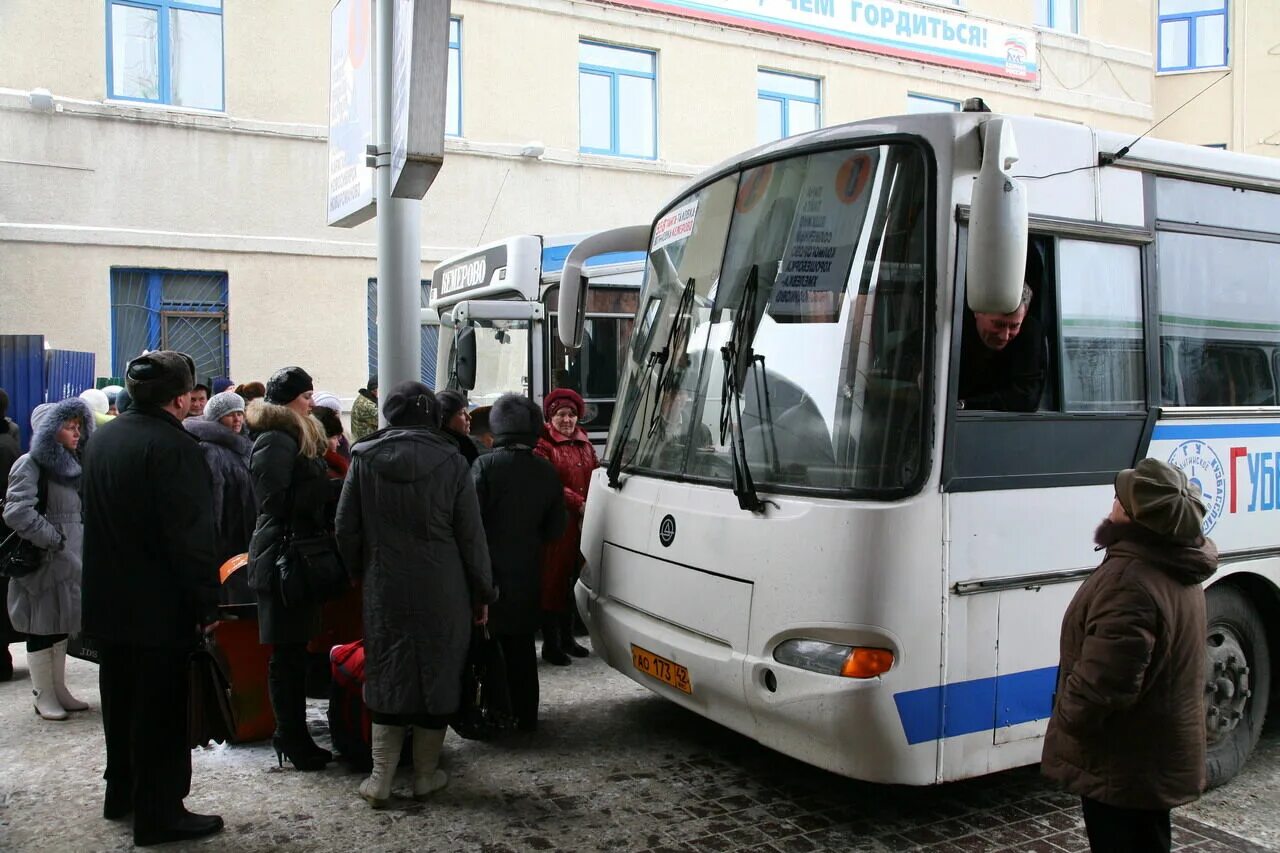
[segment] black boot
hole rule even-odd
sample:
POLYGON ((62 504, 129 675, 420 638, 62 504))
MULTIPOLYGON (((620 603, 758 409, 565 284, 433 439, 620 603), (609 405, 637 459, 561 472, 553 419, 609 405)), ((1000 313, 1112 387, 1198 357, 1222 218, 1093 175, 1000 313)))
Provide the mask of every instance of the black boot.
POLYGON ((103 817, 108 820, 121 820, 133 813, 133 798, 131 786, 121 783, 108 782, 106 788, 103 812, 103 817))
POLYGON ((557 614, 549 613, 544 613, 542 629, 543 636, 542 657, 544 661, 556 666, 567 666, 572 662, 563 649, 560 634, 560 621, 557 614))
POLYGON ((276 720, 276 730, 272 738, 272 745, 276 753, 279 766, 283 767, 283 759, 287 757, 299 771, 313 771, 322 769, 332 758, 331 753, 318 747, 311 739, 306 727, 305 658, 284 652, 278 646, 269 663, 269 693, 276 720))
MULTIPOLYGON (((0 682, 10 681, 13 676, 13 660, 7 644, 0 646, 0 682)), ((0 637, 0 642, 4 642, 6 638, 0 637)))
POLYGON ((576 613, 576 608, 572 608, 560 616, 561 639, 564 652, 574 657, 583 658, 589 656, 589 650, 577 642, 573 634, 573 624, 576 613))
POLYGON ((183 809, 179 817, 166 825, 157 827, 138 827, 135 823, 134 834, 134 844, 140 847, 179 841, 192 840, 216 833, 223 829, 224 822, 220 816, 194 814, 183 809))

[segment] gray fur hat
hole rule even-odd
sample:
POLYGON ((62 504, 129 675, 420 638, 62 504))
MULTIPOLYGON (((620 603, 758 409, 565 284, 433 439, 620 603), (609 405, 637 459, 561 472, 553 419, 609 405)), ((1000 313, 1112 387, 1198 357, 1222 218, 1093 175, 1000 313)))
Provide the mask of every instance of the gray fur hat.
POLYGON ((173 351, 162 350, 148 353, 129 362, 126 372, 126 388, 133 403, 137 405, 163 405, 194 388, 195 365, 192 359, 184 353, 173 351))
POLYGON ((206 404, 203 415, 204 420, 217 421, 225 416, 237 412, 244 412, 246 405, 244 399, 238 394, 233 391, 224 391, 213 396, 206 404))
POLYGON ((501 396, 493 405, 489 415, 490 430, 496 438, 524 438, 533 443, 541 431, 543 424, 542 410, 531 399, 519 394, 509 393, 501 396))

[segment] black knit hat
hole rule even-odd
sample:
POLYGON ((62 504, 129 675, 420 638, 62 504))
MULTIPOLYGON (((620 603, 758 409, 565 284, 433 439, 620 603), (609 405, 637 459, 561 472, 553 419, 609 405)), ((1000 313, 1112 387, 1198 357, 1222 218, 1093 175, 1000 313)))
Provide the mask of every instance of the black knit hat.
POLYGON ((466 397, 460 392, 452 390, 443 390, 436 395, 439 411, 439 420, 442 425, 447 425, 452 418, 459 412, 467 408, 468 404, 466 397))
POLYGON ((312 377, 300 367, 293 366, 279 369, 271 376, 266 385, 266 402, 279 405, 286 405, 305 392, 314 390, 312 377))
POLYGON ((135 405, 163 405, 177 397, 192 390, 194 383, 195 366, 193 360, 185 353, 163 350, 149 353, 130 361, 126 369, 126 389, 135 405))
POLYGON ((1193 540, 1201 535, 1206 509, 1202 501, 1202 492, 1199 486, 1190 482, 1180 469, 1155 459, 1148 458, 1140 461, 1134 468, 1121 471, 1115 481, 1116 495, 1125 511, 1133 521, 1157 533, 1179 540, 1193 540))
POLYGON ((399 427, 408 426, 435 426, 439 424, 436 396, 426 385, 416 381, 404 381, 393 387, 383 404, 382 411, 390 425, 399 427))

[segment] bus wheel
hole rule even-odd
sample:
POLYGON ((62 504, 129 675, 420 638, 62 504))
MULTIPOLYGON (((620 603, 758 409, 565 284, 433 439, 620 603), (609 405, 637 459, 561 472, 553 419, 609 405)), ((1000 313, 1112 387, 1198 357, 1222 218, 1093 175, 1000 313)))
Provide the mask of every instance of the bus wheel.
POLYGON ((1214 788, 1234 778, 1242 768, 1259 739, 1267 709, 1270 687, 1270 662, 1266 636, 1258 613, 1240 588, 1220 583, 1207 591, 1207 648, 1205 701, 1207 744, 1207 788, 1214 788))

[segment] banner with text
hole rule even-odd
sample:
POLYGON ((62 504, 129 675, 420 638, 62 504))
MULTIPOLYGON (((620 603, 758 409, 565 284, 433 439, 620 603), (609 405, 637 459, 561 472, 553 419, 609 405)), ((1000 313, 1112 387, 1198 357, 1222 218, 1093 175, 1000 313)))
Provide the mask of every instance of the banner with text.
POLYGON ((1038 81, 1035 31, 958 13, 900 2, 864 2, 860 0, 606 0, 609 4, 670 13, 884 55, 967 70, 1027 82, 1038 81))

